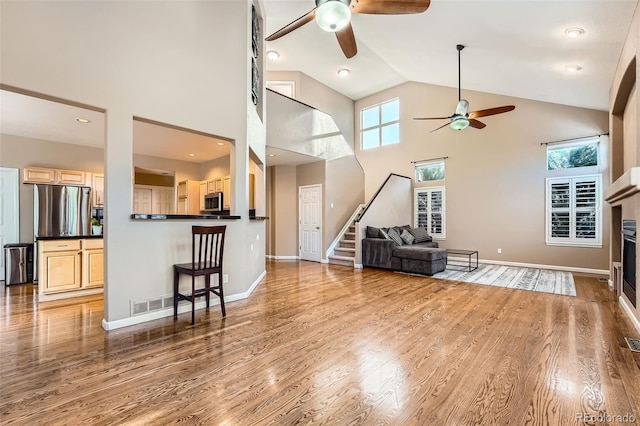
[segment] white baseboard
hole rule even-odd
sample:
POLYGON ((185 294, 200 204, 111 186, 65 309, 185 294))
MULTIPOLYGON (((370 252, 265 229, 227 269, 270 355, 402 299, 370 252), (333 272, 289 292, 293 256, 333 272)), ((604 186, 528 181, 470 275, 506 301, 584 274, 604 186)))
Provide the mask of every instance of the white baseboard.
POLYGON ((363 269, 363 264, 354 264, 354 269, 363 269))
POLYGON ((610 278, 608 281, 609 288, 613 289, 611 288, 613 288, 613 284, 614 284, 612 280, 610 278))
POLYGON ((322 259, 321 258, 320 263, 324 264, 328 264, 329 262, 329 260, 327 259, 322 259))
MULTIPOLYGON (((102 328, 107 331, 138 324, 162 318, 173 316, 173 308, 168 308, 149 313, 126 318, 114 321, 110 321, 102 320, 102 328)), ((263 271, 246 292, 244 292, 224 297, 225 303, 231 302, 248 298, 266 275, 266 271, 263 271)), ((178 305, 178 314, 191 311, 190 304, 183 303, 178 305)), ((195 306, 196 310, 206 308, 206 300, 196 302, 195 306)), ((210 306, 215 306, 220 304, 218 298, 212 298, 210 301, 210 306)))
POLYGON ((632 305, 628 302, 626 298, 621 295, 620 297, 619 295, 619 302, 625 312, 628 316, 635 327, 637 332, 640 333, 640 321, 635 315, 633 311, 632 305))
MULTIPOLYGON (((565 271, 572 272, 576 272, 610 276, 610 270, 585 268, 566 266, 536 264, 516 262, 499 261, 491 260, 479 259, 479 263, 492 264, 523 267, 531 268, 544 269, 565 271)), ((466 257, 464 260, 466 261, 466 257)))
POLYGON ((301 258, 298 256, 279 256, 269 255, 265 255, 266 258, 272 260, 298 260, 301 258))

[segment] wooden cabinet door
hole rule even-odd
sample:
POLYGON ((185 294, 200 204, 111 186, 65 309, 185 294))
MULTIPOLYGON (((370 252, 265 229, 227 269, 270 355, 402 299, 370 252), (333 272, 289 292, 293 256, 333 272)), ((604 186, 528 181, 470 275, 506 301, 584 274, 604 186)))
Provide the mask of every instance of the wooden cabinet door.
POLYGON ((230 209, 231 202, 230 181, 230 177, 225 177, 223 180, 223 208, 226 210, 230 209))
POLYGON ((104 262, 103 249, 83 250, 82 269, 82 287, 85 288, 100 287, 104 285, 104 262))
POLYGON ((177 214, 184 214, 182 215, 188 214, 188 200, 185 196, 184 198, 180 198, 178 199, 177 208, 177 214))
POLYGON ((52 184, 56 182, 55 170, 53 169, 38 168, 28 167, 24 167, 23 170, 23 183, 48 183, 52 184))
POLYGON ((44 293, 52 293, 77 289, 81 288, 81 258, 80 251, 75 250, 69 251, 45 252, 43 256, 44 276, 41 283, 45 285, 44 293))
POLYGON ((199 189, 199 203, 200 209, 201 211, 205 209, 205 196, 208 192, 207 193, 208 182, 206 181, 202 181, 204 182, 200 182, 199 189))
POLYGON ((92 179, 93 197, 93 207, 104 207, 104 175, 94 174, 92 179))
POLYGON ((81 171, 63 170, 57 170, 58 174, 57 179, 57 183, 61 184, 80 185, 86 185, 86 179, 85 172, 81 171))
POLYGON ((187 181, 181 181, 183 182, 179 182, 177 186, 177 194, 178 198, 185 197, 189 196, 188 195, 187 181))

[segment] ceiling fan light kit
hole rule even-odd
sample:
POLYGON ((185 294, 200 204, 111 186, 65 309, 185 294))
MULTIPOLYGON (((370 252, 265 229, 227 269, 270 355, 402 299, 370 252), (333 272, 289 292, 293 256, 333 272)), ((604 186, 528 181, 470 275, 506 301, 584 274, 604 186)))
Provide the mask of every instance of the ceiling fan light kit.
POLYGON ((315 14, 315 19, 318 26, 323 30, 329 32, 336 32, 342 30, 349 24, 351 17, 351 11, 349 7, 349 0, 316 0, 317 8, 315 14))
POLYGON ((469 125, 469 121, 467 118, 463 117, 458 117, 460 118, 452 119, 454 120, 450 123, 450 127, 454 130, 462 130, 468 127, 469 125))

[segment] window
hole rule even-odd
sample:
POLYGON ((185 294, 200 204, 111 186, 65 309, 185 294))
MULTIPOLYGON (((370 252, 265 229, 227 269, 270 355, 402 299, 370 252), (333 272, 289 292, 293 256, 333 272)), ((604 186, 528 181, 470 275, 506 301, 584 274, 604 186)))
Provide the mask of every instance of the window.
POLYGON ((547 213, 546 228, 546 243, 550 245, 573 245, 601 247, 601 175, 555 178, 547 178, 546 209, 547 213))
POLYGON ((581 167, 598 166, 598 140, 591 139, 586 141, 567 143, 559 145, 547 145, 547 170, 554 170, 581 167))
POLYGON ((361 139, 362 149, 368 149, 377 147, 383 145, 387 145, 399 143, 399 100, 396 99, 361 110, 361 139))
POLYGON ((427 188, 419 188, 415 189, 414 206, 414 226, 419 227, 425 227, 431 236, 435 239, 445 239, 445 214, 446 210, 445 197, 445 187, 429 187, 427 188))
POLYGON ((441 180, 445 180, 445 166, 443 158, 442 160, 433 161, 416 163, 415 166, 415 181, 420 182, 441 180))

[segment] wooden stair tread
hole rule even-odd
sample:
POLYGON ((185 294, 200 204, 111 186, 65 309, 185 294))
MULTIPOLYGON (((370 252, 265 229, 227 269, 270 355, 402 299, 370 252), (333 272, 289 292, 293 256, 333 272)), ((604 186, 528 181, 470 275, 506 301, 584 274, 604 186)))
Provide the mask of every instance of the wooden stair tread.
POLYGON ((339 255, 329 255, 329 259, 343 260, 346 261, 353 261, 354 259, 354 257, 343 256, 339 255))

